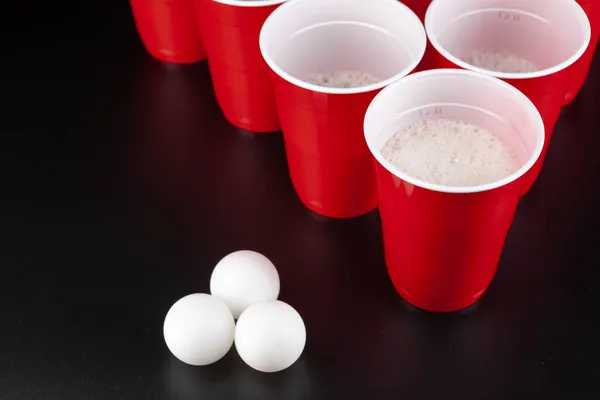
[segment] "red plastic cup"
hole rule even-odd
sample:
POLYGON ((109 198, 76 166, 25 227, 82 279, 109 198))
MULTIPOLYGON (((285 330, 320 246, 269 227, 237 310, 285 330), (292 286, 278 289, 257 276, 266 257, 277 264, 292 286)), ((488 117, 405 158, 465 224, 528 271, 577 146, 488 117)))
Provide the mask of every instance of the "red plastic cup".
POLYGON ((162 61, 173 63, 193 63, 203 60, 205 56, 195 16, 193 0, 130 0, 130 3, 139 35, 147 51, 154 57, 162 61))
POLYGON ((553 130, 560 114, 568 84, 574 70, 571 66, 583 55, 590 41, 590 25, 585 13, 575 0, 433 0, 426 14, 425 25, 430 42, 435 51, 437 68, 461 68, 500 78, 516 87, 531 99, 542 115, 546 130, 546 142, 540 160, 529 172, 524 182, 524 193, 528 192, 541 171, 553 130), (535 64, 540 70, 528 73, 503 73, 476 67, 463 60, 475 51, 506 52, 523 58, 535 64))
POLYGON ((377 207, 377 193, 372 161, 364 139, 362 124, 367 107, 379 90, 411 72, 422 58, 425 49, 426 37, 421 21, 409 8, 396 0, 295 0, 282 5, 265 22, 260 38, 261 52, 271 69, 291 179, 301 201, 312 211, 330 218, 351 218, 367 213, 377 207), (329 73, 339 71, 356 71, 369 73, 380 79, 378 83, 352 88, 333 88, 307 83, 307 79, 314 73, 329 73))
POLYGON ((600 4, 598 0, 577 0, 586 13, 591 25, 591 39, 590 44, 582 57, 577 61, 573 67, 574 68, 573 75, 569 83, 567 93, 565 97, 565 104, 568 104, 573 101, 581 89, 588 75, 595 53, 600 36, 600 4))
POLYGON ((253 132, 272 132, 280 129, 275 100, 269 70, 260 52, 259 43, 259 36, 262 25, 267 18, 284 0, 196 0, 198 20, 203 36, 216 98, 224 115, 230 123, 237 127, 253 132))
POLYGON ((439 312, 454 311, 468 307, 480 298, 494 277, 499 259, 522 192, 522 179, 539 158, 544 144, 544 125, 540 115, 531 101, 514 87, 498 79, 473 72, 455 69, 441 69, 415 73, 391 85, 376 96, 367 111, 364 124, 366 142, 375 159, 386 262, 389 274, 399 294, 408 302, 422 309, 439 312), (445 118, 471 123, 494 133, 515 151, 522 165, 516 173, 498 181, 474 187, 450 187, 433 184, 415 179, 392 165, 382 155, 383 146, 397 131, 417 121, 432 118, 445 118))

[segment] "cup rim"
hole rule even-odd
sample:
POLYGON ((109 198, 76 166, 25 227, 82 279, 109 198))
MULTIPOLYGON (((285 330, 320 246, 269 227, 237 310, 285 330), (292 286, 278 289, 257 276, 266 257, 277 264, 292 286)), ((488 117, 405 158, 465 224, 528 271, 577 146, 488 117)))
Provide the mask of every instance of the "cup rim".
POLYGON ((397 0, 377 0, 380 1, 386 1, 403 8, 413 18, 418 22, 422 36, 422 42, 418 57, 416 57, 403 69, 389 78, 373 84, 351 88, 342 88, 326 87, 306 82, 288 73, 282 69, 268 53, 265 49, 265 29, 273 18, 277 18, 278 13, 284 12, 286 7, 291 7, 294 3, 303 1, 305 0, 287 0, 286 4, 283 5, 272 12, 265 22, 261 30, 259 40, 259 46, 263 57, 269 68, 279 76, 294 85, 310 91, 327 94, 346 94, 344 95, 359 94, 379 90, 406 76, 417 67, 424 57, 427 45, 427 35, 424 27, 419 17, 407 6, 403 3, 397 0))
POLYGON ((239 7, 246 7, 250 8, 255 7, 259 7, 277 5, 285 2, 288 0, 256 0, 252 1, 244 0, 210 0, 222 4, 239 7))
POLYGON ((581 23, 583 23, 586 30, 584 40, 576 52, 571 55, 568 59, 560 63, 547 68, 532 72, 512 73, 499 72, 485 69, 467 63, 455 56, 444 47, 440 43, 435 35, 430 34, 433 22, 433 16, 436 9, 435 5, 445 0, 433 0, 430 4, 426 12, 424 25, 427 36, 431 44, 442 56, 456 65, 464 69, 477 72, 484 75, 504 79, 511 79, 513 80, 538 78, 550 75, 568 68, 580 59, 587 49, 591 41, 591 24, 586 13, 577 1, 572 1, 572 5, 575 9, 581 23))
POLYGON ((371 153, 379 164, 395 176, 408 183, 432 191, 450 194, 470 194, 490 191, 503 187, 516 181, 526 174, 535 164, 541 155, 545 141, 545 128, 543 120, 538 110, 528 97, 513 86, 497 78, 472 71, 456 69, 435 69, 412 74, 385 88, 376 95, 366 111, 363 128, 366 143, 371 153), (391 164, 383 155, 381 149, 376 147, 367 130, 367 122, 373 110, 388 92, 398 90, 408 81, 444 75, 450 75, 470 77, 485 80, 503 88, 521 99, 523 106, 527 108, 529 114, 533 116, 534 122, 538 127, 538 139, 534 150, 528 160, 514 173, 499 180, 480 185, 470 186, 453 186, 434 184, 415 178, 391 164))

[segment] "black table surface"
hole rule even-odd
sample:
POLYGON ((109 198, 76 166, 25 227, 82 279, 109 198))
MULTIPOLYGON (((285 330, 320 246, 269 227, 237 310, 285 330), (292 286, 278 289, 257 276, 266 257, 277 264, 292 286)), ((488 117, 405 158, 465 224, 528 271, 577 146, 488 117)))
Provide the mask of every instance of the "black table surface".
MULTIPOLYGON (((206 63, 182 67, 163 65, 147 55, 138 39, 127 2, 90 4, 91 11, 46 8, 32 20, 2 27, 0 155, 1 184, 0 199, 0 400, 198 399, 504 399, 600 399, 600 283, 595 272, 600 264, 598 247, 600 162, 599 151, 600 62, 595 68, 579 98, 567 108, 557 126, 545 169, 533 191, 522 200, 495 279, 486 294, 475 306, 454 314, 434 314, 417 310, 401 300, 390 283, 383 260, 379 215, 375 212, 353 220, 326 220, 307 211, 296 197, 289 179, 281 133, 255 135, 233 128, 224 119, 215 100, 206 63), (163 318, 174 301, 192 292, 208 292, 210 272, 220 258, 240 248, 263 252, 278 266, 282 283, 280 298, 297 308, 307 325, 307 346, 300 360, 285 372, 263 375, 244 365, 234 350, 213 366, 195 368, 183 365, 171 356, 162 337, 163 318)), ((2 13, 4 23, 14 16, 2 13)))

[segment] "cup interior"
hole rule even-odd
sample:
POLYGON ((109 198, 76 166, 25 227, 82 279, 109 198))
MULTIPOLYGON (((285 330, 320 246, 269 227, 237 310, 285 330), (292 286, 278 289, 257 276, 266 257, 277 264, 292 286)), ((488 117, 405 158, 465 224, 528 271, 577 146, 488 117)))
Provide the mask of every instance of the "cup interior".
POLYGON ((364 127, 366 141, 375 158, 393 174, 408 182, 437 191, 454 193, 483 191, 501 186, 517 179, 531 168, 540 155, 544 144, 544 126, 540 114, 528 98, 512 86, 494 78, 463 70, 432 70, 411 75, 389 86, 377 95, 367 110, 364 127), (409 176, 389 163, 382 154, 382 150, 390 138, 397 132, 419 121, 440 118, 460 121, 472 124, 493 133, 513 150, 517 154, 521 167, 516 173, 500 181, 477 187, 444 187, 419 181, 409 176))
MULTIPOLYGON (((565 68, 577 60, 586 49, 590 39, 590 25, 585 13, 575 1, 571 0, 434 0, 427 11, 426 22, 427 33, 434 47, 444 55, 455 61, 452 57, 472 65, 473 57, 479 57, 483 53, 502 53, 525 60, 533 64, 539 72, 561 66, 565 68)), ((503 71, 503 64, 495 65, 496 71, 510 73, 511 71, 503 71)))
POLYGON ((274 71, 284 78, 294 83, 314 89, 309 82, 311 77, 317 74, 329 74, 343 71, 365 73, 370 75, 378 81, 377 87, 383 87, 389 80, 412 71, 420 61, 425 51, 426 39, 423 26, 417 16, 407 7, 396 0, 291 0, 279 7, 268 19, 262 29, 260 43, 264 58, 274 71))

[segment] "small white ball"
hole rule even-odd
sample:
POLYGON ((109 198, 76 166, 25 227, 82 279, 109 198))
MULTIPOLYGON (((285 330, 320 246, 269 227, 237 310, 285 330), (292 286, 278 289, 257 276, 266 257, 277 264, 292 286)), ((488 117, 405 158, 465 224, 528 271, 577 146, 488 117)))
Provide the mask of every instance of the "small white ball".
POLYGON ((229 254, 218 263, 213 271, 210 282, 210 291, 212 295, 221 298, 229 307, 235 319, 239 318, 243 311, 250 306, 257 303, 277 299, 280 291, 280 282, 278 273, 272 262, 264 256, 254 251, 243 250, 229 254))
POLYGON ((253 305, 246 309, 237 322, 235 336, 235 346, 240 356, 247 365, 261 372, 276 372, 286 369, 296 362, 302 353, 306 342, 306 330, 303 320, 296 310, 284 302, 278 301, 269 301, 253 305))
POLYGON ((166 344, 173 355, 184 363, 196 366, 207 365, 215 362, 222 358, 229 350, 233 344, 235 329, 235 322, 229 309, 223 301, 207 294, 191 294, 180 299, 169 310, 165 318, 163 331, 166 344))

